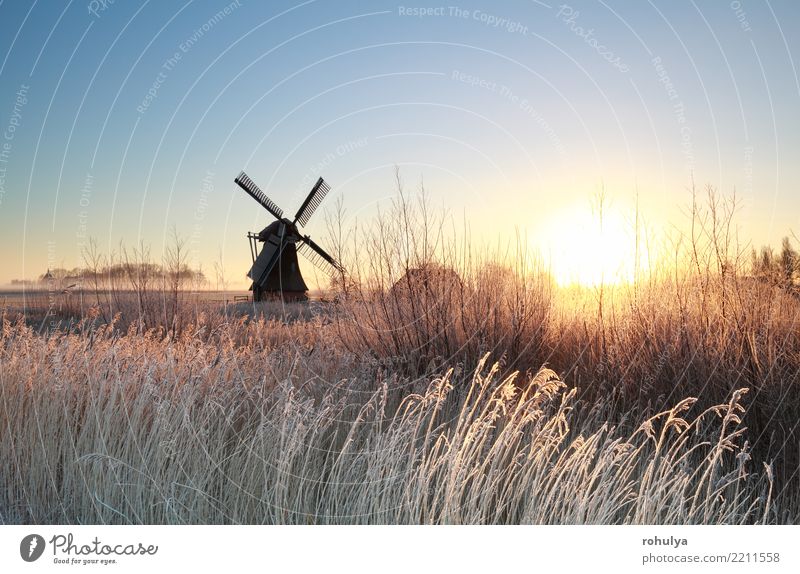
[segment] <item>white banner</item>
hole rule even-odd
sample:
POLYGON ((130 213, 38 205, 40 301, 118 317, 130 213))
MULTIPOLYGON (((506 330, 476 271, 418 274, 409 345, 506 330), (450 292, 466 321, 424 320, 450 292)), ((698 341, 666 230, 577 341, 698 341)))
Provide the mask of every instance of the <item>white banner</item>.
POLYGON ((424 527, 284 526, 6 526, 0 528, 0 572, 160 572, 171 570, 178 572, 235 572, 240 569, 274 572, 326 572, 373 573, 382 571, 435 572, 533 572, 682 572, 686 571, 800 573, 799 526, 719 527, 695 526, 691 527, 513 526, 428 526, 424 527))

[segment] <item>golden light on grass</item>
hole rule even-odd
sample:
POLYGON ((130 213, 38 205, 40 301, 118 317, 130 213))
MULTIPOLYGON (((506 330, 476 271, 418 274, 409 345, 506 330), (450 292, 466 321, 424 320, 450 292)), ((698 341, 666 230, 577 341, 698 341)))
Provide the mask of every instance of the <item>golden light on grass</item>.
MULTIPOLYGON (((148 259, 129 260, 129 276, 88 288, 81 298, 63 292, 52 309, 47 289, 23 314, 7 308, 0 317, 0 521, 4 523, 239 524, 327 523, 426 524, 710 524, 799 523, 797 444, 800 300, 800 256, 788 241, 779 255, 744 257, 733 242, 733 211, 711 194, 709 209, 694 205, 689 236, 676 243, 671 269, 661 256, 634 289, 555 289, 548 274, 531 272, 525 240, 498 254, 463 246, 423 204, 397 200, 376 226, 359 228, 330 245, 350 274, 328 301, 212 304, 167 281, 143 283, 137 271, 148 259)), ((602 223, 591 207, 538 218, 557 227, 542 230, 567 243, 556 276, 608 284, 640 252, 626 212, 604 205, 602 223)))

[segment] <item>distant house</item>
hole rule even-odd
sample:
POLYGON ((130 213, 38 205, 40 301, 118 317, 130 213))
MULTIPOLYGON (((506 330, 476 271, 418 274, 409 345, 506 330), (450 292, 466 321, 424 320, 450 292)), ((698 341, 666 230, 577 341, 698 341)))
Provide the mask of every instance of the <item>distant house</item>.
POLYGON ((77 288, 80 289, 83 284, 84 278, 73 270, 73 272, 69 273, 62 269, 53 270, 49 269, 38 279, 38 283, 45 284, 50 289, 57 289, 63 292, 77 288))

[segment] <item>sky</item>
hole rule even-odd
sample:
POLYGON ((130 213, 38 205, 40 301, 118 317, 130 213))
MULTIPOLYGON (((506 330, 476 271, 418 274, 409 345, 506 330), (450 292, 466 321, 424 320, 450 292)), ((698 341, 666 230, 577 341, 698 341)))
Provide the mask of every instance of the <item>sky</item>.
POLYGON ((568 4, 522 0, 449 4, 366 1, 151 1, 103 0, 59 2, 0 0, 0 238, 3 248, 0 283, 39 276, 49 267, 78 267, 90 237, 102 251, 144 243, 159 255, 173 231, 186 240, 191 262, 207 271, 222 262, 231 287, 245 287, 250 255, 245 234, 271 222, 268 214, 232 182, 242 168, 286 213, 294 213, 319 175, 333 188, 304 231, 325 244, 325 210, 342 200, 348 222, 366 221, 395 196, 395 166, 412 192, 423 182, 432 203, 468 221, 480 240, 493 241, 522 230, 533 246, 547 253, 569 244, 563 236, 578 236, 593 195, 602 189, 624 222, 638 194, 641 215, 656 229, 684 219, 692 182, 740 197, 742 234, 758 246, 800 229, 800 84, 795 62, 800 63, 800 4, 792 0, 748 1, 573 1, 568 4))

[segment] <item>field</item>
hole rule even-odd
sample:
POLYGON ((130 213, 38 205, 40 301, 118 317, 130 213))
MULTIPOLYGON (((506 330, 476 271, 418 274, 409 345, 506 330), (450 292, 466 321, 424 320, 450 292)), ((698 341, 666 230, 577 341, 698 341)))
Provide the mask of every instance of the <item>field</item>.
POLYGON ((332 223, 330 237, 349 275, 333 282, 325 300, 308 303, 230 303, 193 295, 182 286, 127 284, 124 290, 85 288, 71 303, 42 291, 38 307, 7 301, 0 336, 0 523, 266 524, 347 523, 416 524, 710 524, 799 523, 800 445, 797 426, 800 414, 800 306, 792 275, 766 274, 773 262, 753 257, 733 243, 713 209, 695 209, 691 233, 674 245, 671 260, 643 272, 633 283, 560 288, 519 242, 503 253, 475 249, 442 231, 447 226, 418 203, 399 201, 376 226, 344 233, 332 223))

